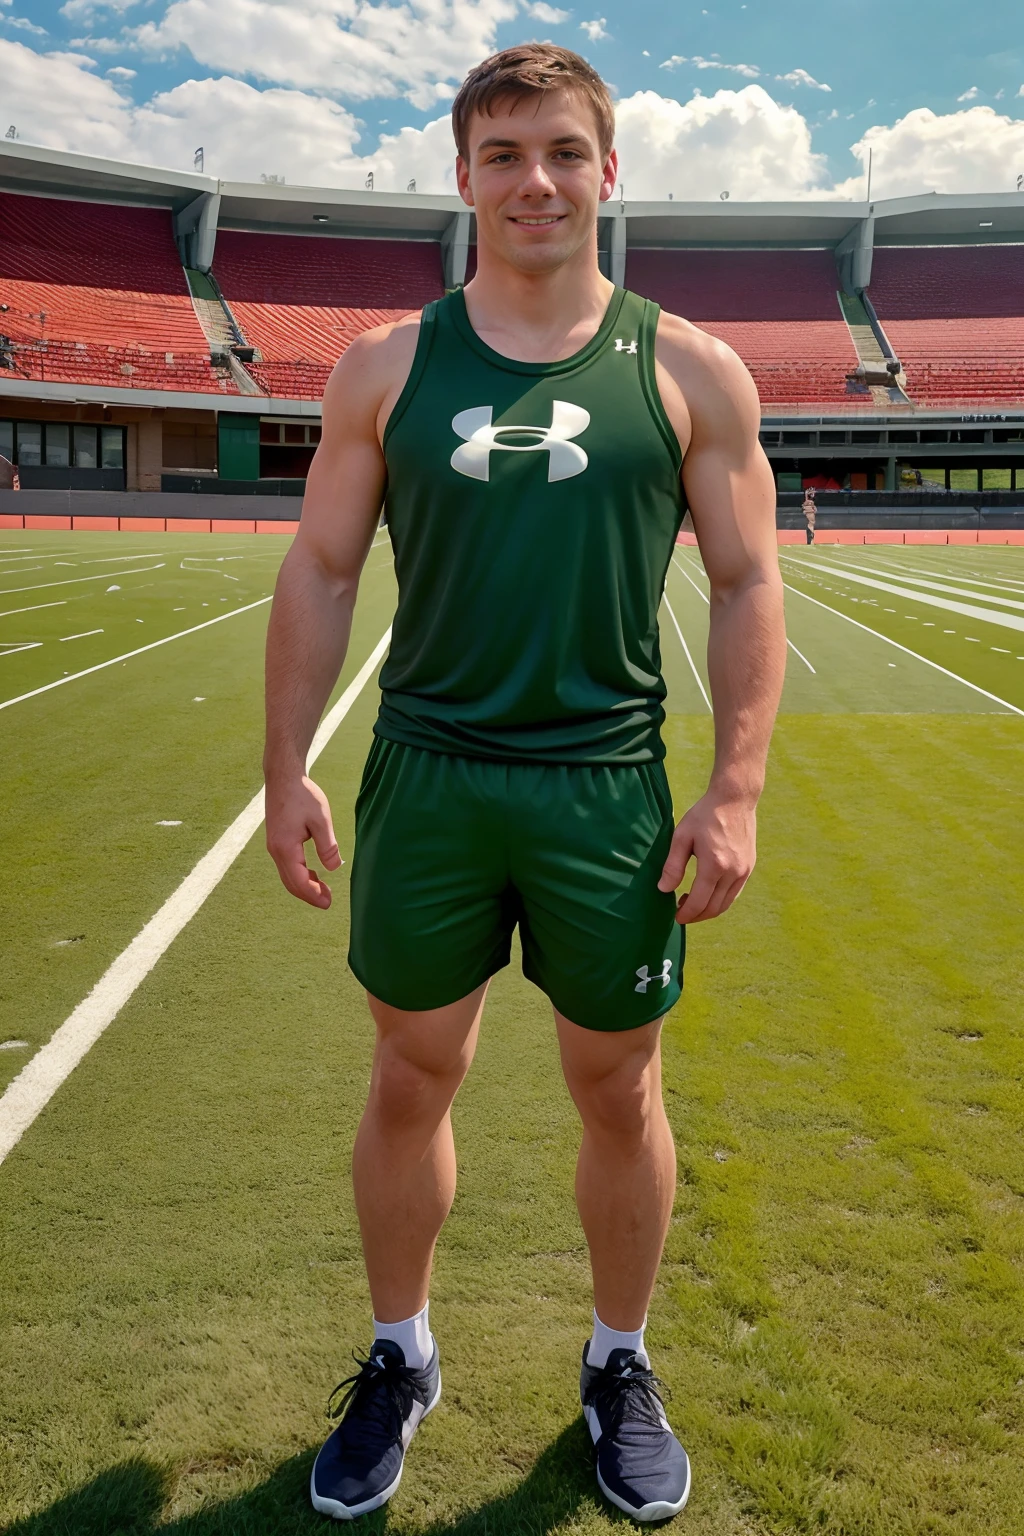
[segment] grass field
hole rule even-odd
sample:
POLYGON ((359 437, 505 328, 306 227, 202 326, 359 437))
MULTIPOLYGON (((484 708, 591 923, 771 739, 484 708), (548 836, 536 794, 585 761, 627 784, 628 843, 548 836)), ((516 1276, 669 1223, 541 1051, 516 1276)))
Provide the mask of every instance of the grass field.
MULTIPOLYGON (((665 1026, 666 1097, 679 1148, 679 1193, 647 1338, 695 1471, 692 1501, 673 1528, 708 1536, 809 1532, 848 1536, 1020 1536, 1024 1503, 1024 1168, 1021 788, 1024 770, 1024 549, 863 547, 783 550, 792 651, 760 824, 760 866, 733 912, 692 932, 685 997, 665 1026)), ((258 834, 0 1166, 0 1529, 18 1536, 291 1536, 323 1528, 305 1496, 327 1395, 367 1339, 368 1301, 348 1180, 349 1152, 367 1081, 372 1041, 364 1001, 345 965, 348 887, 341 871, 329 915, 299 906, 281 889, 258 834)), ((0 534, 1 1090, 46 1042, 251 798, 259 783, 262 638, 283 538, 0 534)), ((362 1528, 402 1536, 589 1536, 626 1522, 598 1500, 575 1392, 589 1314, 587 1259, 571 1196, 577 1125, 559 1074, 549 1009, 513 965, 493 985, 477 1062, 455 1106, 461 1187, 439 1249, 431 1318, 442 1349, 446 1395, 416 1439, 399 1494, 362 1528)), ((706 582, 695 550, 680 547, 670 570, 663 624, 670 779, 680 809, 703 788, 713 739, 705 695, 706 582)), ((377 706, 371 681, 317 763, 347 859, 353 799, 377 706)), ((370 555, 340 693, 386 632, 396 591, 384 539, 370 555)))

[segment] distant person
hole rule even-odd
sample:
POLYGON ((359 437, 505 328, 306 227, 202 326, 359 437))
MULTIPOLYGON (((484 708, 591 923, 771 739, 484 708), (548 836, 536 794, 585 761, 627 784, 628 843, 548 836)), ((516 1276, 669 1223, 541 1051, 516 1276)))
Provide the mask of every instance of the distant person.
POLYGON ((17 467, 4 456, 0 455, 0 490, 7 490, 20 491, 20 480, 17 467))
POLYGON ((806 525, 806 543, 810 545, 814 544, 816 520, 815 488, 808 486, 805 491, 802 509, 806 525))
MULTIPOLYGON (((319 909, 331 905, 330 889, 305 861, 310 839, 327 871, 342 863, 325 795, 306 775, 307 752, 346 653, 359 575, 386 504, 400 593, 374 738, 357 803, 349 963, 366 990, 378 1034, 367 1104, 354 1147, 353 1178, 373 1310, 371 1347, 338 1397, 338 1424, 315 1460, 310 1483, 314 1508, 343 1521, 381 1507, 396 1489, 412 1432, 440 1397, 439 1353, 427 1316, 433 1250, 456 1189, 450 1106, 473 1056, 489 978, 507 964, 518 923, 526 973, 552 1000, 563 1070, 584 1126, 575 1187, 595 1284, 593 1333, 583 1350, 581 1396, 603 1493, 638 1521, 664 1520, 684 1507, 690 1488, 689 1459, 668 1423, 643 1336, 676 1188, 675 1150, 661 1095, 661 1020, 680 995, 684 926, 719 916, 735 901, 754 864, 756 810, 786 657, 771 470, 760 445, 758 393, 741 361, 721 342, 603 277, 598 260, 597 215, 617 184, 613 106, 606 86, 582 57, 549 44, 527 44, 496 55, 471 73, 453 104, 459 192, 477 216, 477 269, 472 281, 415 313, 358 335, 335 368, 323 399, 323 436, 310 469, 300 526, 278 577, 267 647, 266 841, 288 891, 319 909), (689 504, 712 592, 708 663, 717 735, 710 783, 675 827, 666 772, 658 614, 672 551, 689 504), (674 894, 694 856, 698 877, 679 902, 674 894)), ((547 1322, 535 1296, 521 1297, 541 1357, 547 1322)), ((485 1345, 487 1381, 509 1370, 499 1334, 485 1345)), ((335 979, 310 971, 330 1009, 335 979)))

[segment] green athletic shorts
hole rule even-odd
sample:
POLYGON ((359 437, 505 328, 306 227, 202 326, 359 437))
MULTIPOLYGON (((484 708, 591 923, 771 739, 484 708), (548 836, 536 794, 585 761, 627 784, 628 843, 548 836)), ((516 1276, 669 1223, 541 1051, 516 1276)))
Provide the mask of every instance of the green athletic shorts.
POLYGON ((592 766, 521 764, 442 754, 377 738, 370 752, 356 805, 356 838, 351 875, 350 967, 371 995, 400 1010, 425 1010, 447 1005, 467 995, 510 961, 511 934, 519 923, 525 975, 543 990, 560 1013, 579 1026, 603 1031, 640 1027, 665 1013, 680 998, 685 932, 675 920, 675 897, 656 888, 673 830, 671 798, 663 764, 592 766))

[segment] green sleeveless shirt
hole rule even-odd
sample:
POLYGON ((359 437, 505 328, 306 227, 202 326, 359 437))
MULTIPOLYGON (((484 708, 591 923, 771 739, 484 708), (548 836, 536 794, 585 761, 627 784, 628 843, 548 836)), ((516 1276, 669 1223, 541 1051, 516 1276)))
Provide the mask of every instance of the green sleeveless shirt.
POLYGON ((390 416, 383 439, 388 477, 386 513, 395 555, 399 599, 390 652, 381 675, 382 702, 375 732, 386 739, 440 752, 510 761, 631 765, 662 759, 663 685, 657 614, 670 558, 685 508, 680 476, 681 451, 655 386, 654 351, 658 306, 616 287, 600 329, 575 356, 551 364, 514 361, 490 349, 470 327, 462 289, 425 307, 411 374, 390 416))

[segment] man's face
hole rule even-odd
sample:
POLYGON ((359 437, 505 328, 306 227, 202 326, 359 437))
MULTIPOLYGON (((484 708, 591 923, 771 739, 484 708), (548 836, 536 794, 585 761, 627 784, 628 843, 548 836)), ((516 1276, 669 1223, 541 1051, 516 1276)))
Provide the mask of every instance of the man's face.
POLYGON ((557 268, 593 239, 599 203, 612 196, 618 165, 614 150, 602 158, 595 116, 589 105, 572 92, 554 91, 495 103, 493 115, 475 114, 469 125, 468 159, 457 159, 458 188, 464 201, 475 209, 479 239, 511 265, 525 272, 544 272, 557 268))

